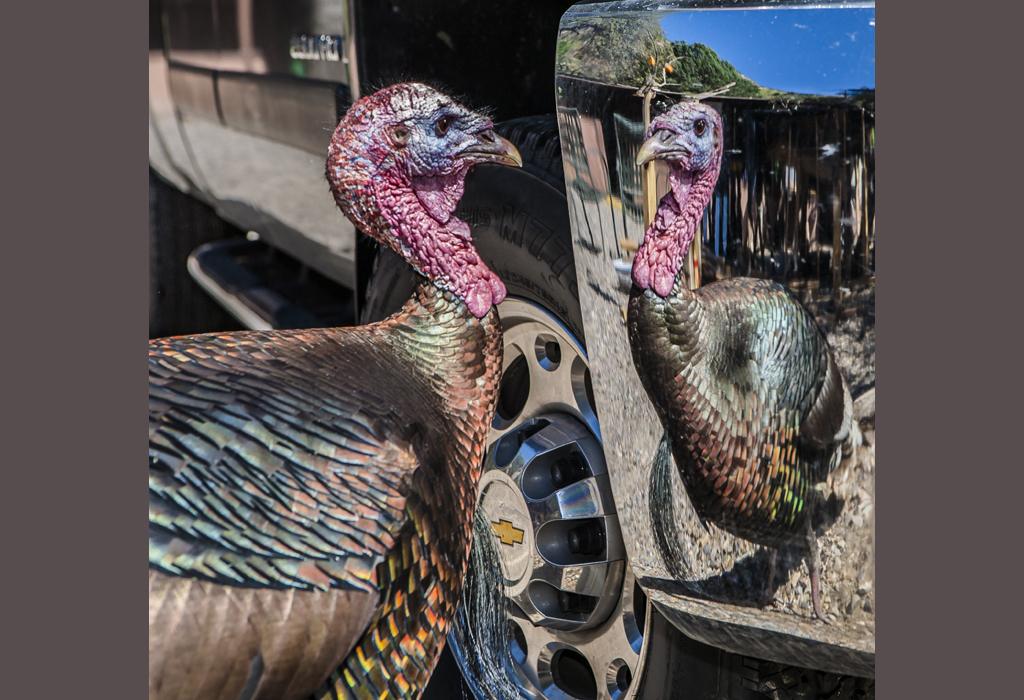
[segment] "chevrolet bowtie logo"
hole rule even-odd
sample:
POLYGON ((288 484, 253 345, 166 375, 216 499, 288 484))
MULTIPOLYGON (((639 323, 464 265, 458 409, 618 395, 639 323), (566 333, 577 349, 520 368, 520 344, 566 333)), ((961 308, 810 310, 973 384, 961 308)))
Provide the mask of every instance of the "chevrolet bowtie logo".
POLYGON ((510 520, 501 519, 498 521, 491 521, 492 529, 494 533, 499 539, 502 544, 510 546, 523 543, 525 531, 514 526, 510 520))

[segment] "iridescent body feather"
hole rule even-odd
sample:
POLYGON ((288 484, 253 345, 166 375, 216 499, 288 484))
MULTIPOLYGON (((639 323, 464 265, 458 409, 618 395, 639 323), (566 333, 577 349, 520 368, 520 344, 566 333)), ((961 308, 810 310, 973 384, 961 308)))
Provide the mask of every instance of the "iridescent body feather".
POLYGON ((843 417, 848 395, 826 341, 810 316, 778 283, 742 277, 716 282, 691 293, 681 276, 668 299, 634 288, 629 305, 629 328, 635 365, 669 437, 684 485, 699 516, 742 538, 767 546, 779 546, 805 534, 809 510, 817 497, 812 485, 825 479, 838 456, 837 448, 849 427, 849 416, 843 417))
POLYGON ((852 406, 848 389, 824 337, 807 311, 779 284, 765 280, 732 277, 691 291, 681 269, 719 175, 722 147, 722 123, 719 114, 707 105, 684 101, 653 121, 637 160, 641 163, 657 158, 669 161, 671 191, 664 196, 634 261, 632 289, 627 314, 629 335, 635 367, 665 429, 679 473, 698 516, 740 537, 771 548, 802 541, 807 548, 815 614, 822 618, 813 517, 822 500, 815 487, 838 462, 841 445, 851 431, 852 406))

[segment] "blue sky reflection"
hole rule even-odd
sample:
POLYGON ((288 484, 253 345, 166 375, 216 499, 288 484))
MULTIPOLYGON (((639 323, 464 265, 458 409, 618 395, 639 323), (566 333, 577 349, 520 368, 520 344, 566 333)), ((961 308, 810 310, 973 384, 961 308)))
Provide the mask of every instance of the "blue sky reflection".
POLYGON ((875 86, 875 10, 860 8, 727 10, 682 11, 666 15, 660 22, 669 40, 705 44, 747 77, 762 87, 797 93, 826 95, 875 86))

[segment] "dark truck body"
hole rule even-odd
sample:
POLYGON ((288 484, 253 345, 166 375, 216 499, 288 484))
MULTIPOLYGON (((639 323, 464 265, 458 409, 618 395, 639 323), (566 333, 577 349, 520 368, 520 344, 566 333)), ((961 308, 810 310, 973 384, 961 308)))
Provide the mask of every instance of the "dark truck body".
POLYGON ((352 225, 335 209, 324 178, 324 156, 333 127, 355 97, 396 80, 411 78, 431 82, 475 104, 492 108, 496 122, 527 115, 552 113, 555 46, 559 19, 570 1, 485 3, 405 0, 384 3, 341 0, 302 0, 290 3, 267 0, 150 0, 150 156, 152 168, 177 187, 210 203, 219 215, 244 230, 258 231, 263 240, 345 287, 356 290, 365 267, 352 225))

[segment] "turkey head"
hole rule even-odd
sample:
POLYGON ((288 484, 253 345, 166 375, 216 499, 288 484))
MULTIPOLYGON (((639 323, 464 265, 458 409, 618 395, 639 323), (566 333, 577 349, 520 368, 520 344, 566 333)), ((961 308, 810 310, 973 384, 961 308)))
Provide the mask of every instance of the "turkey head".
POLYGON ((482 318, 491 307, 503 300, 507 292, 499 278, 482 262, 473 245, 468 224, 454 216, 468 171, 476 164, 491 163, 519 166, 523 163, 515 146, 495 133, 491 119, 472 111, 430 87, 419 83, 402 83, 377 92, 355 103, 335 130, 328 152, 326 175, 338 206, 362 231, 401 255, 418 273, 462 299, 474 315, 482 318))
POLYGON ((695 236, 700 219, 717 183, 722 155, 722 121, 718 112, 709 106, 695 101, 682 101, 652 121, 636 158, 637 165, 641 166, 655 159, 664 160, 669 166, 669 191, 661 200, 654 220, 646 231, 644 240, 635 257, 632 270, 633 283, 642 290, 651 289, 663 299, 668 296, 695 236))

